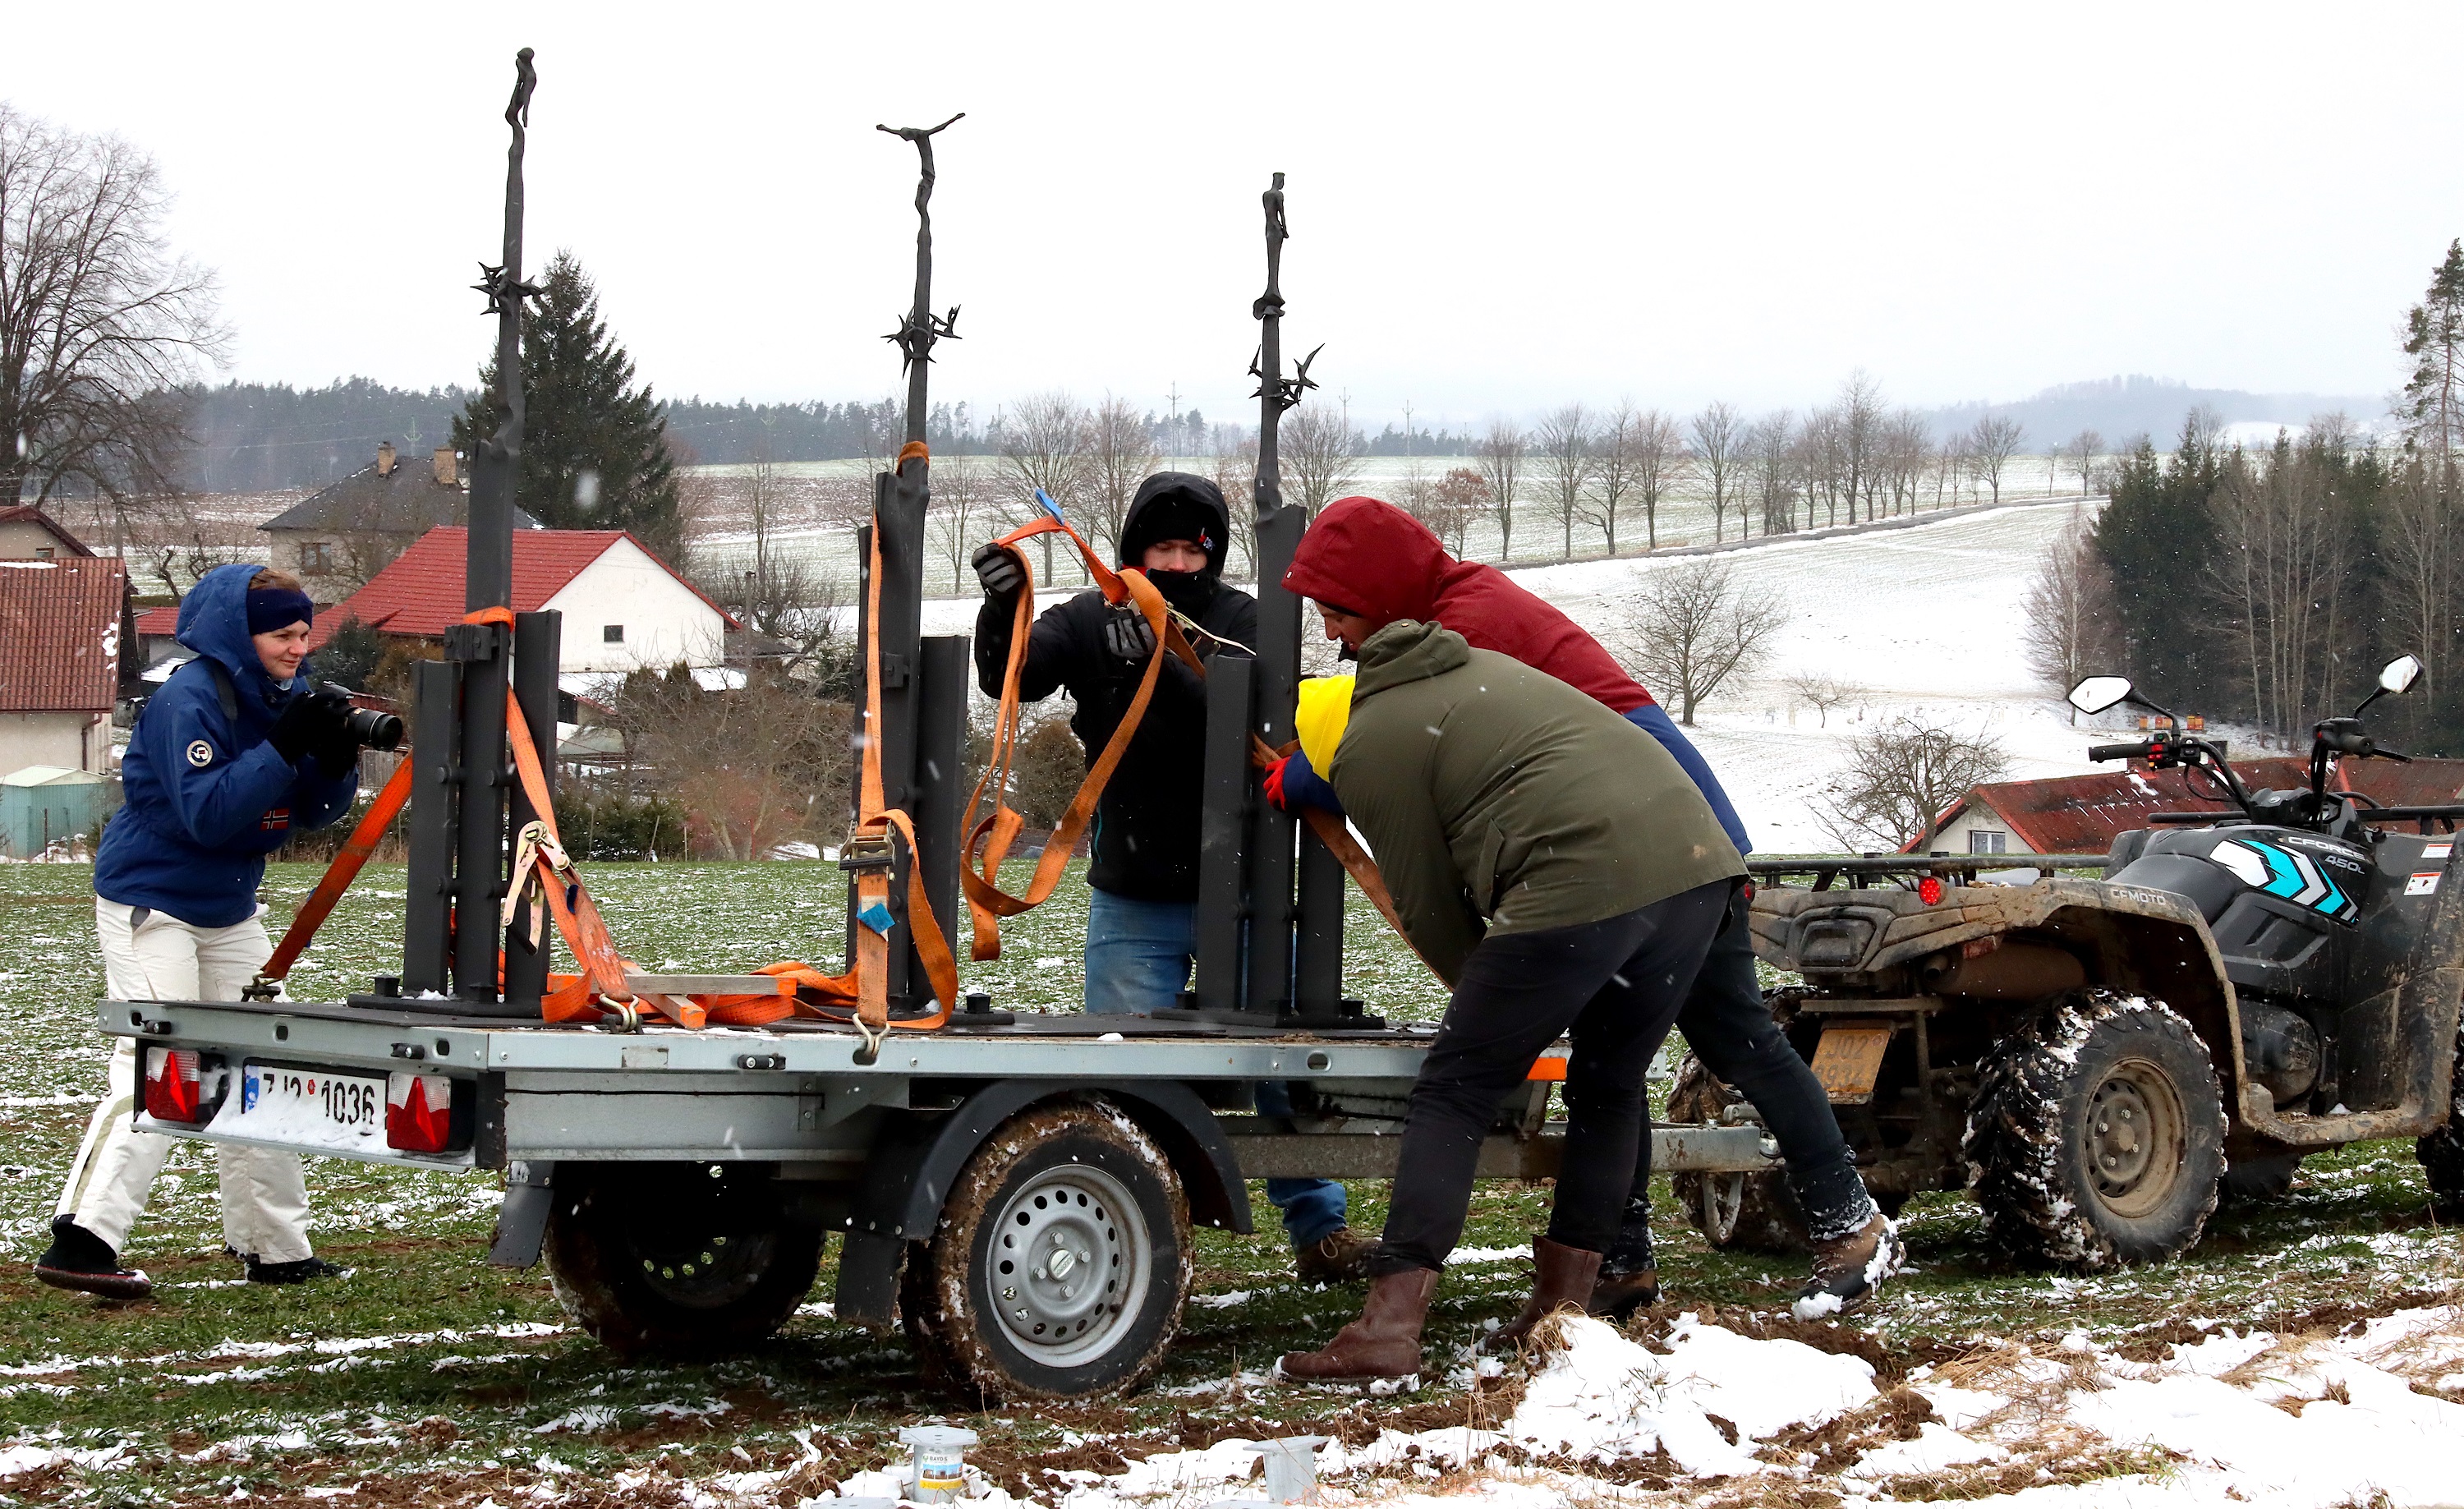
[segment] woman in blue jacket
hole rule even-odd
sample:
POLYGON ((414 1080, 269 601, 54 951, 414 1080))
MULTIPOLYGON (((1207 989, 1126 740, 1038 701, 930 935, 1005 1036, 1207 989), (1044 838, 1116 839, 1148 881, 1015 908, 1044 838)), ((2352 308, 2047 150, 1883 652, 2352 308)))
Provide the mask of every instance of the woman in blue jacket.
MULTIPOLYGON (((346 725, 347 699, 315 693, 305 674, 305 647, 314 609, 296 578, 251 564, 209 571, 181 603, 176 638, 196 656, 176 670, 139 717, 121 764, 125 803, 107 827, 96 863, 97 918, 109 998, 123 1000, 236 1000, 272 953, 256 896, 266 857, 294 832, 326 827, 350 811, 358 785, 357 744, 346 725)), ((119 1256, 172 1140, 134 1128, 139 1062, 133 1040, 121 1037, 110 1060, 105 1097, 94 1115, 52 1222, 54 1242, 34 1269, 43 1283, 126 1299, 151 1293, 145 1275, 121 1267, 119 1256)), ((302 1167, 297 1155, 231 1143, 216 1143, 224 1232, 253 1282, 294 1283, 341 1271, 312 1255, 302 1167)))

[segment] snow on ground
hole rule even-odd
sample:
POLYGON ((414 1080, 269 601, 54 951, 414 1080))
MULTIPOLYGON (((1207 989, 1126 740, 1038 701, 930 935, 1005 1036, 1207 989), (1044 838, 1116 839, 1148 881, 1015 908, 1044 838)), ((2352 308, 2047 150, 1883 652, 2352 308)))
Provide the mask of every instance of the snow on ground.
MULTIPOLYGON (((1819 825, 1813 806, 1849 740, 1880 719, 1913 712, 1998 738, 2011 758, 2011 779, 2091 771, 2083 749, 2101 737, 2085 723, 2072 727, 2069 707, 2027 668, 2023 637, 2025 598, 2048 545, 2083 516, 2079 504, 2014 504, 1910 527, 1815 541, 1782 539, 1721 556, 1747 591, 1785 602, 1793 615, 1755 679, 1703 705, 1693 734, 1747 821, 1758 851, 1771 854, 1837 852, 1841 846, 1819 825), (1787 692, 1789 677, 1822 673, 1866 689, 1866 695, 1822 717, 1787 692)), ((1516 568, 1514 579, 1561 609, 1615 651, 1631 637, 1623 623, 1643 575, 1689 563, 1665 557, 1516 568)), ((972 633, 979 599, 930 599, 923 608, 924 633, 972 633)), ((1072 594, 1038 594, 1041 610, 1072 594)))

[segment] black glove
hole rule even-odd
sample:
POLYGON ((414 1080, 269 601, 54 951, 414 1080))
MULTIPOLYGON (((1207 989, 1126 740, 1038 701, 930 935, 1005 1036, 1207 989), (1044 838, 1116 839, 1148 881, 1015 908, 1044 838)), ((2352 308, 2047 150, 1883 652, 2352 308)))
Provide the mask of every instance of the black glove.
POLYGON ((352 707, 348 694, 328 685, 317 691, 316 699, 324 704, 330 726, 316 739, 309 749, 322 775, 329 780, 338 779, 357 767, 360 742, 349 727, 348 717, 352 707))
POLYGON ((1007 547, 987 544, 977 550, 970 559, 986 597, 999 601, 1012 598, 1025 583, 1024 571, 1017 557, 1007 547))
POLYGON ((1117 659, 1143 663, 1155 650, 1155 635, 1142 613, 1133 607, 1125 605, 1113 609, 1104 627, 1103 637, 1106 650, 1117 659))
POLYGON ((319 749, 336 731, 343 731, 341 718, 327 699, 318 694, 296 695, 285 703, 266 740, 295 768, 313 751, 319 749))

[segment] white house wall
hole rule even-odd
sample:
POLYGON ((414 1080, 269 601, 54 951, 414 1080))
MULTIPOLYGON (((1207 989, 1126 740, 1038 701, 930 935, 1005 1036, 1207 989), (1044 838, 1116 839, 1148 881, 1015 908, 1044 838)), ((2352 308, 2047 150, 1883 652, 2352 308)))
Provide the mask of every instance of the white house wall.
POLYGON ((562 612, 561 669, 564 673, 664 669, 680 661, 694 667, 719 666, 725 654, 724 620, 721 614, 640 547, 620 539, 542 606, 562 612), (604 631, 609 625, 625 627, 623 643, 606 643, 604 631))
POLYGON ((11 773, 32 766, 52 766, 74 770, 107 771, 109 744, 106 721, 89 713, 0 713, 0 774, 11 773))

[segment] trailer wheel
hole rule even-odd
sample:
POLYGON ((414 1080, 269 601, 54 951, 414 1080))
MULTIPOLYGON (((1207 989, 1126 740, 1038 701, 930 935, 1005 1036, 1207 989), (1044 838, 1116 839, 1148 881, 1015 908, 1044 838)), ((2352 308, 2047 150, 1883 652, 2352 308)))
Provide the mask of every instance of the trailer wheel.
POLYGON ((814 1282, 821 1246, 820 1231, 788 1223, 771 1180, 724 1165, 564 1165, 543 1252, 555 1294, 567 1314, 599 1341, 618 1352, 706 1356, 735 1349, 765 1339, 790 1317, 814 1282))
POLYGON ((1030 1107, 996 1130, 958 1173, 935 1231, 905 1288, 904 1320, 924 1365, 985 1403, 1034 1397, 1077 1398, 1130 1388, 1156 1368, 1175 1334, 1190 1280, 1190 1222, 1185 1196, 1168 1158, 1143 1129, 1099 1098, 1030 1107))
MULTIPOLYGON (((1786 1254, 1809 1252, 1811 1243, 1801 1207, 1782 1171, 1771 1169, 1748 1172, 1671 1175, 1672 1192, 1690 1221, 1712 1247, 1786 1254)), ((1741 1094, 1712 1075, 1689 1050, 1681 1059, 1668 1100, 1667 1119, 1678 1122, 1717 1121, 1727 1107, 1744 1102, 1741 1094)))
POLYGON ((2457 1054, 2450 1091, 2450 1111, 2447 1123, 2416 1141, 2416 1155, 2425 1170, 2431 1193, 2432 1212, 2442 1223, 2464 1223, 2464 1024, 2459 1024, 2457 1054))
POLYGON ((2221 1092, 2208 1050, 2189 1022, 2162 1003, 2096 988, 2070 993, 2042 1009, 1987 1054, 1962 1143, 1971 1184, 1994 1242, 2021 1259, 2090 1270, 2169 1259, 2194 1245, 2216 1204, 2225 1168, 2226 1121, 2221 1092))

